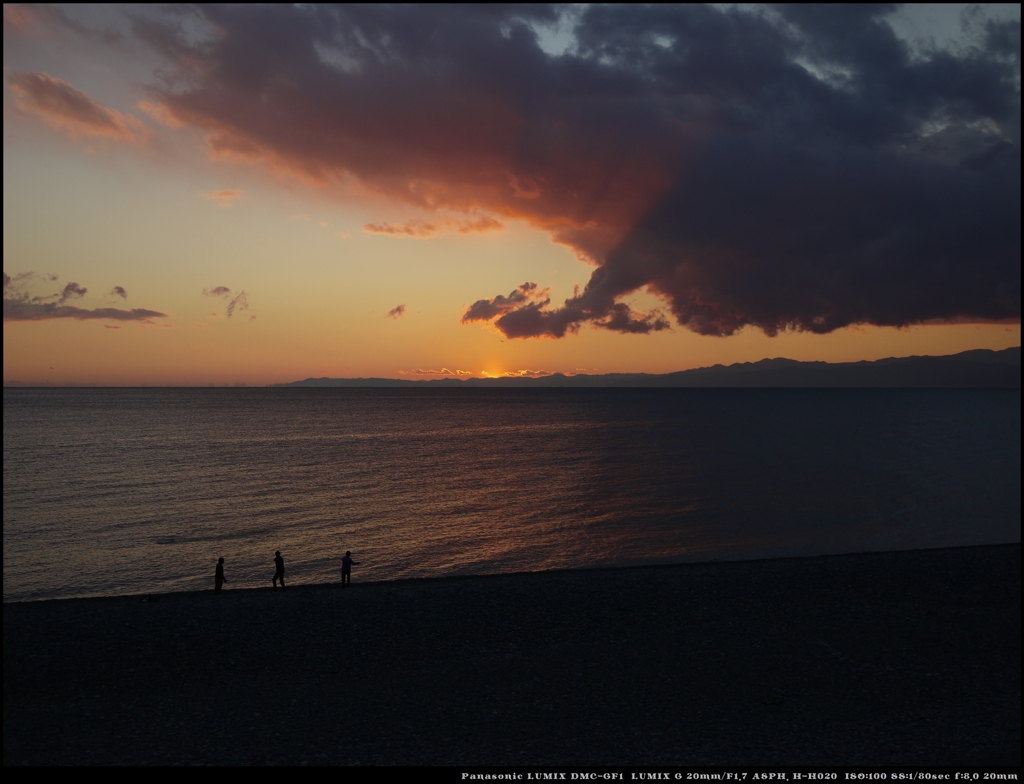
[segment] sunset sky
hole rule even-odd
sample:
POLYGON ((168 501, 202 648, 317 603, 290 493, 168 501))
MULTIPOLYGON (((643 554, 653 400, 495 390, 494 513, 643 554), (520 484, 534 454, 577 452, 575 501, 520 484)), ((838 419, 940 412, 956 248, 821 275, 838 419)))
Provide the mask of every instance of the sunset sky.
POLYGON ((761 6, 293 7, 64 7, 4 5, 4 384, 262 385, 314 376, 412 378, 552 373, 665 372, 774 357, 837 362, 1020 345, 1020 6, 761 6))

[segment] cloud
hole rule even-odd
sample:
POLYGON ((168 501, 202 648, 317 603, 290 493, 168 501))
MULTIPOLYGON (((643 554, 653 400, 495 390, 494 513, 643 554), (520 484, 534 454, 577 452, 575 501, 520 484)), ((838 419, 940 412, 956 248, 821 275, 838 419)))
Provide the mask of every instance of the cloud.
POLYGON ((63 305, 68 299, 77 299, 82 297, 87 293, 87 289, 74 282, 69 282, 62 291, 57 304, 63 305))
POLYGON ((165 106, 145 101, 140 101, 137 106, 159 122, 172 128, 180 128, 184 126, 184 123, 178 120, 165 106))
POLYGON ((109 293, 111 297, 112 296, 118 296, 126 300, 127 296, 126 290, 120 286, 114 286, 109 293))
POLYGON ((121 329, 121 325, 116 325, 107 324, 103 325, 106 329, 121 329))
MULTIPOLYGON (((55 283, 59 280, 59 276, 49 273, 43 274, 30 271, 16 274, 13 278, 4 272, 4 288, 5 292, 9 287, 14 291, 23 291, 26 286, 39 282, 44 284, 55 283)), ((57 298, 60 294, 53 294, 51 298, 57 298)))
POLYGON ((411 237, 422 238, 436 236, 440 230, 438 225, 420 220, 413 220, 399 226, 385 223, 376 224, 368 223, 363 226, 363 231, 368 233, 404 237, 411 237))
MULTIPOLYGON (((669 323, 658 309, 648 313, 632 311, 627 304, 614 302, 613 298, 599 299, 578 294, 566 302, 562 309, 549 309, 548 289, 539 289, 536 283, 526 282, 506 296, 499 295, 489 300, 479 300, 471 305, 462 316, 462 323, 493 320, 498 329, 509 338, 542 337, 561 338, 567 334, 576 332, 582 322, 589 321, 596 326, 625 333, 645 334, 670 328, 669 323)), ((600 278, 604 267, 594 273, 594 278, 600 278)))
POLYGON ((218 191, 204 194, 208 199, 216 201, 219 207, 226 208, 230 208, 234 202, 242 197, 242 192, 239 190, 226 189, 218 191))
MULTIPOLYGON (((472 377, 476 375, 473 371, 463 370, 453 370, 443 367, 439 370, 423 369, 419 368, 410 370, 402 370, 398 371, 400 375, 427 377, 458 378, 472 377)), ((554 375, 555 371, 522 369, 497 373, 491 373, 483 370, 480 375, 485 378, 537 378, 554 375)))
POLYGON ((12 278, 8 273, 3 272, 3 321, 41 321, 58 319, 131 321, 151 323, 153 318, 167 318, 168 314, 153 310, 139 308, 128 310, 113 308, 103 308, 87 309, 65 304, 68 300, 79 299, 87 294, 87 289, 75 282, 67 283, 59 293, 33 295, 27 290, 28 286, 41 282, 48 283, 56 282, 56 275, 41 276, 35 273, 22 273, 12 278))
POLYGON ((8 75, 8 81, 19 109, 38 116, 55 129, 63 131, 74 140, 84 137, 102 137, 134 144, 142 144, 149 134, 147 128, 134 116, 104 107, 85 93, 77 90, 67 82, 44 73, 23 73, 13 72, 8 75))
POLYGON ((229 319, 233 316, 236 310, 240 312, 245 311, 249 309, 249 305, 246 292, 242 291, 229 300, 226 310, 226 314, 229 319))
POLYGON ((471 220, 459 220, 448 218, 441 218, 430 222, 419 219, 414 219, 400 225, 396 225, 385 223, 368 223, 363 226, 363 231, 368 233, 413 238, 429 238, 453 233, 466 234, 499 231, 504 229, 504 224, 492 217, 486 216, 471 220))
MULTIPOLYGON (((611 200, 622 206, 647 197, 645 187, 663 178, 661 161, 649 160, 646 148, 627 149, 610 171, 576 149, 570 128, 608 132, 564 100, 576 92, 570 74, 543 73, 550 63, 520 19, 503 18, 507 13, 420 8, 410 12, 348 8, 205 14, 211 34, 200 47, 182 41, 172 26, 145 32, 192 87, 185 89, 154 88, 150 101, 180 123, 205 131, 212 156, 262 162, 312 182, 329 183, 354 176, 365 188, 427 210, 470 214, 481 209, 495 217, 465 219, 453 227, 456 232, 496 230, 502 216, 526 218, 559 235, 572 235, 609 210, 598 202, 611 200), (228 70, 258 65, 256 81, 239 83, 228 70), (269 70, 258 37, 281 54, 269 70), (558 116, 563 105, 576 124, 568 124, 558 116), (534 106, 529 99, 534 86, 541 87, 534 106), (280 79, 301 89, 283 91, 280 79), (518 72, 522 84, 504 83, 518 72), (293 111, 305 118, 298 129, 293 111)), ((396 236, 424 236, 440 230, 436 220, 423 220, 421 225, 368 224, 396 236)), ((522 9, 515 14, 552 19, 549 9, 522 9)), ((588 232, 592 239, 609 231, 595 224, 588 232)))
POLYGON ((400 304, 388 312, 384 317, 396 320, 401 317, 405 314, 406 307, 404 303, 400 304))
POLYGON ((3 23, 5 28, 17 33, 21 35, 25 35, 33 25, 35 20, 31 12, 30 7, 23 4, 5 3, 3 6, 3 23))
POLYGON ((425 376, 448 377, 463 377, 475 375, 472 371, 460 370, 452 370, 443 367, 438 370, 421 369, 403 370, 398 371, 400 375, 425 376))
POLYGON ((469 323, 475 321, 487 321, 515 310, 530 303, 539 307, 545 307, 550 301, 546 296, 549 289, 539 289, 537 284, 533 282, 525 282, 507 296, 499 295, 491 299, 484 299, 476 301, 466 310, 461 319, 462 323, 469 323))
POLYGON ((485 371, 481 374, 487 378, 540 378, 555 375, 556 371, 538 370, 522 369, 520 370, 510 371, 494 374, 485 371))
POLYGON ((147 322, 155 318, 168 318, 168 314, 151 310, 138 308, 129 310, 109 308, 84 309, 73 306, 50 303, 28 303, 4 298, 3 303, 3 321, 39 321, 65 318, 79 320, 112 319, 110 320, 147 322))
POLYGON ((491 217, 485 216, 475 220, 463 221, 456 224, 456 231, 461 234, 481 233, 504 230, 504 226, 501 222, 491 217))
POLYGON ((562 337, 588 325, 625 333, 651 333, 669 328, 669 320, 703 335, 728 335, 752 325, 771 335, 790 329, 823 333, 852 324, 903 325, 939 320, 1020 318, 1020 24, 988 20, 974 46, 913 52, 885 20, 888 6, 784 6, 770 10, 690 5, 614 6, 592 5, 563 12, 550 7, 352 6, 205 7, 198 13, 208 32, 186 40, 175 22, 151 22, 135 31, 167 61, 167 78, 150 88, 149 102, 173 122, 205 133, 211 156, 253 162, 322 185, 355 181, 364 189, 432 215, 403 224, 370 223, 363 230, 399 237, 426 237, 459 230, 481 214, 531 223, 596 267, 585 288, 557 306, 538 297, 480 299, 463 316, 463 322, 492 321, 507 337, 562 337), (537 28, 557 24, 573 42, 557 55, 541 49, 537 28), (635 312, 625 300, 640 289, 662 298, 665 311, 635 312))
MULTIPOLYGON (((234 295, 230 288, 225 286, 217 286, 203 289, 203 295, 223 298, 227 304, 226 307, 226 316, 230 320, 236 312, 248 311, 249 305, 246 291, 241 291, 234 295)), ((218 317, 217 312, 211 312, 209 317, 218 317)), ((251 316, 249 320, 251 322, 256 316, 251 316)))
POLYGON ((118 45, 124 40, 122 34, 113 28, 94 29, 78 21, 58 6, 39 4, 4 4, 3 15, 5 28, 19 35, 43 38, 52 38, 60 35, 65 31, 70 31, 86 39, 96 41, 106 45, 118 45))

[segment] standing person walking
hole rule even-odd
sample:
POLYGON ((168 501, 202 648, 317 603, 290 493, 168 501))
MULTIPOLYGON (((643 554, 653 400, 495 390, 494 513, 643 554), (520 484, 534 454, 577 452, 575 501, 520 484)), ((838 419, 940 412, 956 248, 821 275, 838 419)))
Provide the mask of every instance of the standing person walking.
POLYGON ((276 591, 278 581, 280 580, 282 590, 286 589, 284 578, 285 570, 283 557, 281 555, 280 551, 276 551, 276 554, 274 560, 276 568, 275 574, 273 578, 273 587, 276 591))
POLYGON ((350 585, 351 577, 351 567, 359 563, 352 560, 350 551, 346 551, 345 555, 342 559, 342 567, 341 571, 342 575, 342 587, 346 587, 350 585))
POLYGON ((218 561, 215 573, 215 593, 220 593, 223 585, 226 581, 224 574, 224 559, 222 556, 218 561))

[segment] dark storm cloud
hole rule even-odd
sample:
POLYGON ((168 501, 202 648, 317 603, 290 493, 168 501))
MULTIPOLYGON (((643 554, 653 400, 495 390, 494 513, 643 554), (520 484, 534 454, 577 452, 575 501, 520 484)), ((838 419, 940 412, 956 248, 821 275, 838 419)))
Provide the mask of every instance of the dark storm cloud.
POLYGON ((205 130, 213 156, 258 161, 319 184, 352 174, 367 188, 427 210, 524 219, 597 266, 585 288, 556 308, 543 298, 518 294, 478 300, 462 321, 490 320, 509 337, 562 336, 587 323, 620 332, 647 333, 669 327, 661 312, 636 313, 622 300, 639 289, 660 295, 679 324, 703 334, 725 335, 752 324, 771 334, 787 328, 825 332, 853 323, 900 325, 921 322, 1005 319, 1020 317, 1020 22, 986 22, 974 47, 911 53, 883 18, 892 6, 783 6, 755 12, 699 6, 593 6, 564 12, 550 7, 352 6, 260 6, 203 8, 210 34, 185 37, 178 26, 139 21, 135 32, 173 62, 165 84, 153 89, 154 116, 205 130), (537 26, 558 21, 573 28, 576 44, 559 57, 546 54, 538 44, 537 26))

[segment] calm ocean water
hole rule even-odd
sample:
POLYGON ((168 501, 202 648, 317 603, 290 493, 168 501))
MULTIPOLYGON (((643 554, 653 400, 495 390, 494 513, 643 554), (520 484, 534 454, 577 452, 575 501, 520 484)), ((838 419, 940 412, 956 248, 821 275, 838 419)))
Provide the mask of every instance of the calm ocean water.
POLYGON ((282 550, 291 584, 337 581, 343 551, 353 550, 356 581, 619 565, 906 549, 1020 541, 1020 390, 692 390, 118 389, 5 389, 3 440, 4 601, 210 589, 217 557, 225 557, 228 588, 270 586, 274 550, 282 550))

